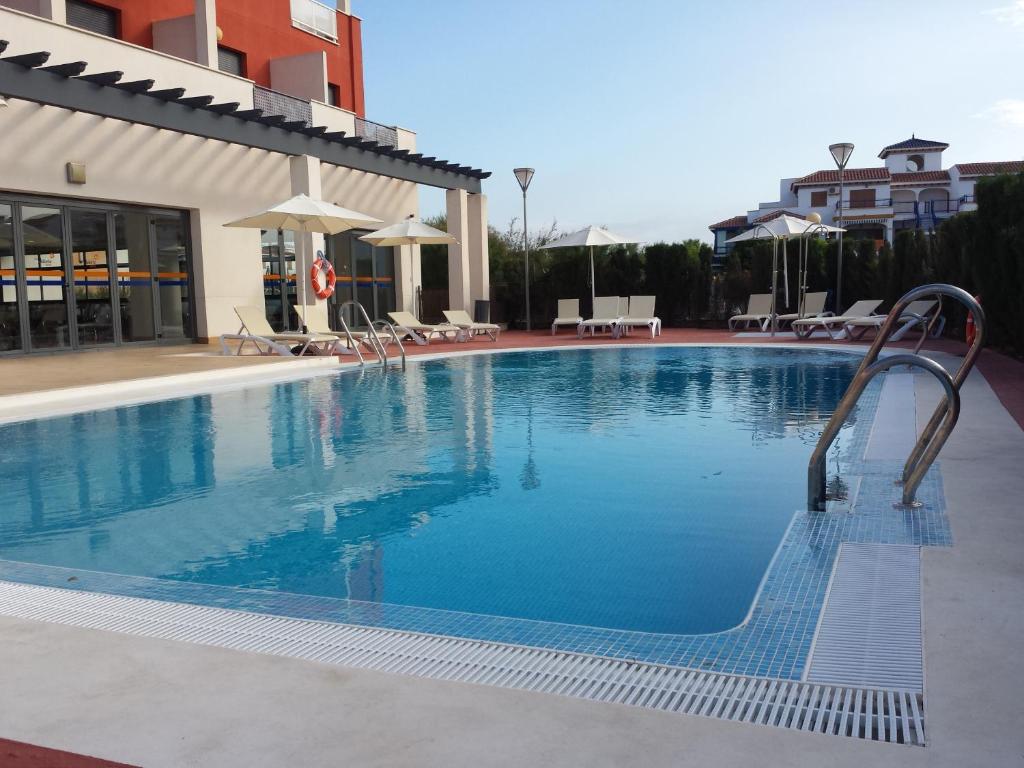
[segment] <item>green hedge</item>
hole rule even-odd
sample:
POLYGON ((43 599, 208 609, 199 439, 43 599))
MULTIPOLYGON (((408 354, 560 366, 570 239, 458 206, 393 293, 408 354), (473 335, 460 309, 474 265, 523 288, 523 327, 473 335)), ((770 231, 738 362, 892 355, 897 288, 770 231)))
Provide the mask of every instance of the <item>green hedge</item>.
MULTIPOLYGON (((978 212, 957 215, 943 223, 935 234, 909 230, 897 233, 893 247, 870 240, 844 239, 842 307, 829 308, 840 312, 861 298, 881 298, 883 311, 911 288, 930 282, 946 282, 981 295, 988 321, 990 344, 1024 355, 1024 178, 1023 174, 981 180, 977 186, 978 212)), ((771 291, 772 244, 762 241, 739 244, 719 271, 712 269, 712 247, 695 239, 679 243, 656 243, 643 248, 632 246, 596 250, 596 295, 655 294, 657 310, 666 325, 721 324, 730 315, 745 309, 749 294, 771 291)), ((580 298, 583 315, 590 312, 587 249, 539 250, 540 246, 556 235, 554 225, 548 232, 531 236, 531 307, 534 327, 545 327, 554 315, 558 298, 580 298)), ((492 229, 489 236, 493 320, 522 328, 524 318, 522 236, 513 222, 505 233, 492 229)), ((815 239, 808 242, 808 290, 830 292, 830 302, 834 301, 838 242, 815 239)), ((422 248, 424 286, 447 287, 446 250, 436 246, 422 248)), ((947 335, 962 338, 965 312, 958 304, 946 301, 947 335)), ((798 242, 788 243, 790 310, 796 310, 798 242)), ((443 217, 430 222, 443 227, 443 217)))

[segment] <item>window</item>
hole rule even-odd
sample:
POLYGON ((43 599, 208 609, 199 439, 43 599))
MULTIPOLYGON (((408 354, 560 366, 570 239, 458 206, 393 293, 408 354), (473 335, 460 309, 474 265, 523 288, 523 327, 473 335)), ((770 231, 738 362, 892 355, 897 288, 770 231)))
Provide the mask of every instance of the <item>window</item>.
POLYGON ((827 206, 827 191, 823 190, 821 191, 813 191, 811 194, 811 207, 819 208, 827 206))
POLYGON ((245 73, 245 67, 244 54, 230 49, 218 46, 218 69, 226 73, 244 77, 245 73))
POLYGON ((327 102, 329 106, 340 107, 340 88, 337 84, 329 83, 327 90, 327 102))
POLYGON ((876 191, 873 189, 860 189, 858 190, 850 190, 849 197, 849 208, 869 208, 875 206, 876 191))
POLYGON ((66 16, 68 25, 87 30, 99 34, 114 38, 118 38, 118 16, 115 10, 80 0, 66 0, 66 16))

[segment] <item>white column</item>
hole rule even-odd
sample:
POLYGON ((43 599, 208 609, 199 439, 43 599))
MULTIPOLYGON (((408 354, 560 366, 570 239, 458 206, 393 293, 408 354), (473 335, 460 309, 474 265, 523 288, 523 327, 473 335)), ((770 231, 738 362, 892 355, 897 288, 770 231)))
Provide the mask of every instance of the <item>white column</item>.
POLYGON ((217 44, 216 0, 195 0, 194 5, 196 44, 196 59, 197 63, 216 69, 218 68, 217 44))
MULTIPOLYGON (((327 303, 316 299, 309 277, 309 270, 317 251, 325 248, 323 235, 313 233, 295 232, 296 255, 297 303, 306 308, 311 326, 326 328, 328 323, 327 303)), ((292 156, 290 160, 291 195, 306 194, 313 199, 321 199, 321 191, 320 159, 309 156, 292 156)))
POLYGON ((407 311, 415 314, 417 310, 416 303, 417 288, 421 285, 420 247, 416 245, 397 246, 395 265, 396 306, 398 310, 407 311))
MULTIPOLYGON (((468 194, 468 232, 467 237, 471 298, 476 299, 489 300, 489 268, 487 198, 482 194, 468 194)), ((467 308, 471 313, 473 308, 467 308)))
POLYGON ((449 296, 449 309, 463 309, 472 313, 472 306, 470 289, 469 240, 469 222, 468 193, 464 190, 456 189, 446 191, 447 224, 449 233, 456 238, 457 243, 448 245, 449 296))

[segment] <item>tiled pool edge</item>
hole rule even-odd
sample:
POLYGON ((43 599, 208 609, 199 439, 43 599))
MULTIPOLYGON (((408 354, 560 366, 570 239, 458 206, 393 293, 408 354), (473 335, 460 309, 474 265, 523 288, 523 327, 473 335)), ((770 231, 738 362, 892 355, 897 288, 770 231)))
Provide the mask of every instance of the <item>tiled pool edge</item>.
POLYGON ((538 692, 683 714, 690 714, 813 733, 919 746, 925 745, 923 696, 915 691, 828 685, 724 674, 547 649, 263 615, 232 610, 29 585, 0 581, 0 615, 78 627, 271 655, 300 660, 428 678, 538 692))

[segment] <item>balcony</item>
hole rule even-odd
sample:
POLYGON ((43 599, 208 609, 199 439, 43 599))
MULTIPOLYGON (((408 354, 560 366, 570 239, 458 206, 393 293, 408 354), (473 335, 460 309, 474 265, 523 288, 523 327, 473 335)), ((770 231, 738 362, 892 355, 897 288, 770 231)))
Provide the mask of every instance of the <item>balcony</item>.
POLYGON ((397 131, 394 127, 390 127, 361 118, 355 117, 355 135, 360 138, 371 140, 376 142, 380 145, 392 148, 398 148, 398 138, 397 131))
POLYGON ((307 127, 312 125, 312 107, 310 102, 302 99, 259 86, 253 86, 253 107, 261 110, 265 116, 284 116, 288 122, 302 121, 307 127))
POLYGON ((334 43, 338 43, 337 18, 337 10, 314 0, 291 0, 291 14, 293 25, 298 28, 334 43))

